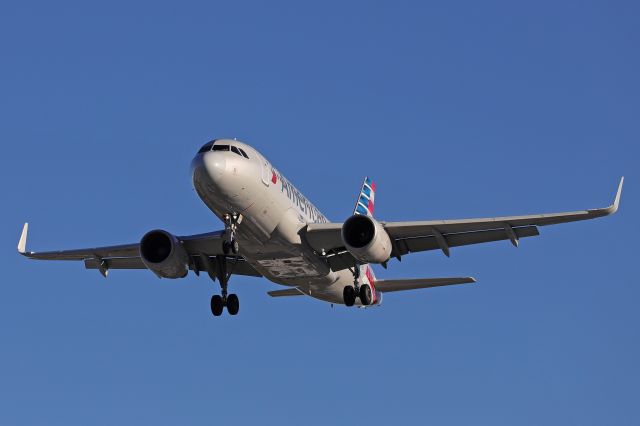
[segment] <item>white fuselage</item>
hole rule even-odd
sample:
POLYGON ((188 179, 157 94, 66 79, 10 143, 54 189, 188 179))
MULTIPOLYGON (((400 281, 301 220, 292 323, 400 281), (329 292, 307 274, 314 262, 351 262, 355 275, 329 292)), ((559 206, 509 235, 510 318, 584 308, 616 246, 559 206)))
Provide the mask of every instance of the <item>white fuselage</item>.
MULTIPOLYGON (((240 246, 240 253, 258 272, 271 281, 279 284, 298 287, 310 296, 330 302, 343 303, 343 287, 353 284, 353 274, 348 270, 336 272, 331 270, 325 261, 309 246, 300 239, 299 231, 309 223, 328 222, 327 218, 257 151, 248 145, 235 140, 217 140, 215 145, 227 145, 241 149, 250 158, 246 158, 234 150, 225 151, 215 150, 198 153, 192 162, 193 184, 199 196, 212 212, 223 221, 226 214, 241 214, 236 236, 240 246)), ((364 284, 373 279, 369 266, 365 264, 361 278, 364 284)))

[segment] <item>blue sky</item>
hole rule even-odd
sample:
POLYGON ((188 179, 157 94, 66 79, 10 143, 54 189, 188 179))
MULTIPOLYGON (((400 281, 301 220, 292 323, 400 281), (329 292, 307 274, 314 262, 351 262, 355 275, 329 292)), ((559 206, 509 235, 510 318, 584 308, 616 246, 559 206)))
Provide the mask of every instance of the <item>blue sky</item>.
POLYGON ((2 294, 0 306, 0 425, 27 425, 256 423, 305 424, 639 424, 640 343, 637 270, 638 166, 640 70, 637 2, 275 2, 23 2, 4 2, 0 8, 0 115, 2 208, 2 294), (412 255, 377 273, 381 277, 476 276, 479 284, 387 295, 382 308, 366 310, 335 308, 312 299, 272 300, 265 292, 278 287, 262 279, 235 277, 230 284, 243 304, 239 317, 212 318, 207 304, 217 288, 206 277, 159 281, 149 271, 113 272, 108 280, 76 263, 39 263, 20 258, 14 251, 23 221, 30 221, 30 249, 69 248, 136 241, 156 226, 181 235, 221 228, 191 188, 188 164, 200 145, 213 137, 236 137, 258 148, 333 221, 349 216, 363 175, 377 181, 376 215, 383 220, 441 219, 573 210, 609 205, 621 174, 627 178, 620 214, 603 220, 544 228, 538 238, 524 240, 517 251, 507 242, 455 249, 450 259, 437 252, 412 255))

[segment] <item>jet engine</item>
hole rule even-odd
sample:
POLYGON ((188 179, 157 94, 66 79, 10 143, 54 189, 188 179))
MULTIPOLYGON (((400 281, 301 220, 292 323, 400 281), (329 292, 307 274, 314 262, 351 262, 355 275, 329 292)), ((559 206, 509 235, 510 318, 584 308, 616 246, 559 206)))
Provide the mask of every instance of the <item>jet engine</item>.
POLYGON ((348 251, 359 261, 365 263, 384 263, 390 258, 392 247, 391 241, 388 234, 381 224, 369 216, 361 215, 353 215, 344 222, 341 232, 342 239, 348 251))
POLYGON ((186 251, 177 237, 163 230, 153 230, 144 235, 141 240, 139 250, 141 258, 146 267, 156 274, 158 277, 171 279, 182 278, 188 274, 189 268, 189 257, 186 251))

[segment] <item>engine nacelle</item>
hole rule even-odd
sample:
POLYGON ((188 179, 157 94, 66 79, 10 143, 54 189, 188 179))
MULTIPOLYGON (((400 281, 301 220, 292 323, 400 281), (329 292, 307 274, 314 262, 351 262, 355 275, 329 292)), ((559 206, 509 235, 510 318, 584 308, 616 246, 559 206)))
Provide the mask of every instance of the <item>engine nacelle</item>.
POLYGON ((362 215, 353 215, 344 222, 341 232, 343 241, 348 251, 359 261, 365 263, 383 263, 389 260, 392 250, 392 245, 388 234, 381 224, 368 216, 362 215))
POLYGON ((156 274, 158 277, 175 279, 184 277, 188 274, 189 268, 189 256, 177 237, 163 230, 153 230, 144 235, 141 240, 139 249, 141 258, 146 267, 156 274))

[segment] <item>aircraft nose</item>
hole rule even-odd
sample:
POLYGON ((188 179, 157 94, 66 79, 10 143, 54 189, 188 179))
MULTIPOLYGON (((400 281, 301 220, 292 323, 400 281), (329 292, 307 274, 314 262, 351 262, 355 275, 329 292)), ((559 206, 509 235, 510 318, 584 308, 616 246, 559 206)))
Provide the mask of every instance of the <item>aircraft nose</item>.
POLYGON ((192 160, 192 172, 194 184, 198 186, 208 187, 211 190, 220 189, 224 184, 226 176, 226 159, 223 153, 215 152, 208 152, 199 154, 192 160))
POLYGON ((226 156, 221 152, 208 152, 203 155, 203 159, 204 167, 207 173, 214 184, 221 184, 225 178, 226 172, 226 156))

